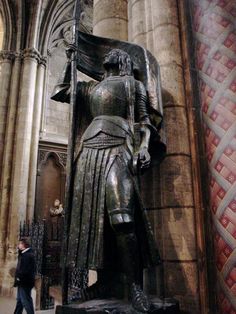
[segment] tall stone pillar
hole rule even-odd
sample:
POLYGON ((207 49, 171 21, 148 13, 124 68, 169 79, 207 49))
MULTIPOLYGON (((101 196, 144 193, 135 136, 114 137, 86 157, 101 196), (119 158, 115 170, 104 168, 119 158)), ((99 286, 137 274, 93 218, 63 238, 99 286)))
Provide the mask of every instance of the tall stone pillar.
POLYGON ((0 50, 2 50, 3 39, 4 35, 4 31, 3 27, 2 18, 0 14, 0 50))
POLYGON ((94 20, 93 32, 95 35, 99 35, 104 37, 108 37, 123 40, 127 40, 127 31, 128 33, 127 27, 128 23, 127 22, 127 0, 94 0, 94 17, 93 22, 94 20))
POLYGON ((158 1, 154 0, 129 0, 128 4, 129 14, 129 40, 141 45, 150 50, 156 58, 160 66, 163 95, 164 117, 167 140, 167 155, 159 167, 153 167, 152 172, 148 174, 148 181, 149 185, 147 193, 146 205, 153 214, 155 223, 155 233, 163 261, 164 283, 164 295, 175 297, 180 301, 181 309, 190 314, 207 313, 206 298, 207 298, 205 277, 201 275, 205 267, 203 263, 204 249, 202 243, 202 226, 196 226, 197 216, 202 209, 197 205, 195 192, 193 188, 194 184, 193 171, 193 158, 191 154, 191 147, 189 138, 190 126, 185 93, 185 85, 183 71, 182 49, 180 39, 179 11, 177 5, 177 1, 169 0, 158 1), (152 182, 152 189, 149 187, 152 182))
POLYGON ((153 43, 152 20, 151 3, 150 1, 140 0, 137 1, 133 0, 128 0, 128 40, 134 42, 146 48, 149 47, 149 50, 153 52, 153 43), (149 45, 147 42, 149 36, 149 45))
POLYGON ((218 303, 221 314, 236 312, 236 265, 235 261, 236 251, 236 219, 235 217, 236 207, 236 121, 235 117, 236 111, 236 27, 235 23, 236 15, 236 4, 234 0, 218 1, 195 0, 193 7, 193 30, 196 40, 196 69, 199 75, 201 105, 201 109, 204 126, 207 156, 210 178, 210 202, 212 218, 214 228, 212 236, 215 244, 215 261, 218 280, 218 303))
POLYGON ((9 211, 10 213, 8 223, 8 241, 9 253, 11 256, 11 249, 15 248, 17 242, 17 238, 14 232, 10 230, 19 230, 19 222, 26 219, 26 212, 28 193, 29 172, 32 135, 33 123, 34 103, 36 79, 39 56, 38 52, 34 49, 26 49, 23 56, 22 77, 21 81, 17 112, 15 140, 13 154, 13 163, 9 211))
POLYGON ((36 186, 37 170, 38 147, 39 141, 40 126, 43 101, 45 81, 45 75, 46 59, 40 57, 37 74, 36 85, 35 97, 34 104, 34 108, 32 130, 32 137, 30 157, 30 166, 29 170, 30 176, 29 175, 28 197, 26 215, 27 220, 32 220, 34 215, 35 195, 36 186))
POLYGON ((16 116, 17 108, 17 102, 19 94, 19 88, 21 64, 21 55, 15 53, 15 57, 10 84, 9 92, 8 96, 9 100, 7 103, 7 114, 5 117, 6 124, 5 126, 4 147, 2 155, 3 160, 2 161, 1 181, 0 190, 1 190, 0 197, 0 262, 3 262, 4 260, 7 248, 7 243, 6 243, 8 227, 9 208, 10 194, 11 183, 12 165, 11 160, 12 162, 14 140, 15 132, 16 116))
POLYGON ((37 152, 36 142, 38 137, 40 120, 40 111, 42 99, 42 90, 36 88, 37 78, 39 83, 43 80, 44 74, 44 67, 40 64, 38 72, 38 64, 41 59, 39 53, 33 48, 31 49, 25 49, 20 55, 16 57, 12 76, 10 96, 5 141, 3 161, 3 172, 4 176, 1 184, 2 192, 0 200, 1 204, 0 227, 1 225, 1 238, 4 248, 5 253, 2 259, 4 267, 0 274, 2 294, 11 295, 12 292, 13 274, 11 270, 15 268, 17 253, 16 248, 18 241, 18 235, 20 222, 26 219, 32 217, 32 211, 27 214, 27 206, 29 198, 28 192, 34 185, 31 177, 36 174, 35 152, 31 151, 33 147, 37 152), (39 104, 39 108, 34 107, 39 104))
POLYGON ((0 114, 1 118, 0 125, 0 178, 1 180, 2 166, 2 159, 4 147, 4 141, 6 125, 6 119, 8 107, 8 100, 9 96, 10 84, 12 69, 12 65, 14 58, 15 57, 13 52, 9 51, 1 51, 0 54, 0 83, 1 81, 0 88, 0 114))

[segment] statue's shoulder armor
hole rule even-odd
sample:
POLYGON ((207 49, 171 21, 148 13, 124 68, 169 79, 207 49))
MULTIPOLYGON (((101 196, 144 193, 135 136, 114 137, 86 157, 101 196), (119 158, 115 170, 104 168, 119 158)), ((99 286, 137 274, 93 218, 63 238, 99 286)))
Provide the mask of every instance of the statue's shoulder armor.
POLYGON ((79 81, 77 84, 77 95, 80 96, 85 96, 89 95, 91 91, 98 83, 99 82, 93 81, 92 80, 87 82, 85 81, 79 81))

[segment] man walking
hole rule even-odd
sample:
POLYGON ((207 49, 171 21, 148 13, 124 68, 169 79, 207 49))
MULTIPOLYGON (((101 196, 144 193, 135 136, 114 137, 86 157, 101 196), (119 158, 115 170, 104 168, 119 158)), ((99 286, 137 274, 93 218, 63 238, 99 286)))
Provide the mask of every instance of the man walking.
POLYGON ((24 307, 27 314, 34 314, 33 302, 31 295, 31 291, 34 285, 35 275, 35 258, 32 250, 27 239, 24 238, 19 241, 18 247, 19 251, 18 261, 16 269, 14 286, 17 287, 17 301, 15 310, 13 314, 22 314, 24 307))

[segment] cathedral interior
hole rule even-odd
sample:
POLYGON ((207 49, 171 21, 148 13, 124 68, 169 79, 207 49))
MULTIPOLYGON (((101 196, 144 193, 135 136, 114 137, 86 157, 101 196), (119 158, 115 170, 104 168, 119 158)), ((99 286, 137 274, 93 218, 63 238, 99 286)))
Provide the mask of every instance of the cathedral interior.
MULTIPOLYGON (((150 218, 163 263, 162 270, 163 283, 161 288, 157 278, 151 285, 151 290, 158 294, 161 289, 165 296, 175 298, 180 302, 181 313, 196 314, 232 314, 236 312, 236 100, 236 0, 81 0, 82 11, 80 29, 84 32, 135 43, 149 50, 156 58, 160 66, 167 152, 161 165, 153 160, 151 168, 142 176, 142 196, 150 218)), ((13 293, 13 275, 17 257, 16 250, 20 232, 20 226, 43 221, 45 226, 52 224, 48 233, 60 233, 60 228, 55 231, 55 218, 52 213, 55 208, 63 208, 65 190, 67 150, 70 113, 70 105, 51 100, 51 94, 66 61, 65 47, 71 36, 74 0, 0 0, 0 220, 0 295, 9 295, 13 293)), ((60 250, 61 235, 56 234, 45 256, 60 250)), ((47 272, 59 267, 59 261, 53 261, 47 272)), ((78 72, 78 80, 86 80, 85 75, 78 72)), ((38 283, 42 295, 43 280, 39 278, 38 283)))

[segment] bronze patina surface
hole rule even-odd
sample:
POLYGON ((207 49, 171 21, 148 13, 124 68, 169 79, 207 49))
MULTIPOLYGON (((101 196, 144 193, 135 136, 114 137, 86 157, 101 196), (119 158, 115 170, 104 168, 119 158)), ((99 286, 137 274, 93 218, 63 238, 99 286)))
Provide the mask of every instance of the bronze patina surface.
MULTIPOLYGON (((164 145, 160 139, 159 132, 162 120, 162 110, 157 110, 161 105, 156 93, 158 79, 153 81, 154 91, 147 91, 151 78, 149 73, 143 72, 144 84, 140 78, 142 73, 136 72, 133 60, 138 60, 137 51, 134 58, 127 51, 112 46, 109 51, 106 45, 108 52, 103 57, 103 75, 98 76, 98 64, 95 73, 82 61, 83 65, 78 66, 81 70, 86 68, 86 75, 89 69, 91 77, 95 77, 101 81, 78 82, 76 90, 76 104, 73 119, 73 127, 74 138, 71 149, 73 158, 72 172, 70 178, 69 200, 67 211, 67 225, 65 261, 65 266, 69 269, 76 268, 98 270, 98 279, 97 283, 82 293, 82 298, 89 299, 96 297, 115 297, 120 283, 117 274, 124 273, 129 290, 129 296, 133 309, 139 312, 149 312, 151 308, 150 302, 142 289, 142 269, 161 263, 148 218, 140 196, 137 175, 150 165, 151 158, 148 150, 151 140, 154 140, 161 155, 164 150, 164 145), (138 139, 133 132, 138 129, 138 139)), ((68 60, 60 80, 55 88, 52 99, 63 102, 70 102, 70 88, 71 56, 75 47, 71 46, 67 51, 68 60)), ((101 63, 101 56, 105 49, 101 49, 97 52, 98 56, 97 64, 101 63)), ((85 47, 81 44, 80 48, 85 52, 85 47)), ((145 57, 140 53, 140 60, 145 57)), ((128 43, 122 47, 130 47, 128 43)), ((87 59, 94 62, 94 54, 92 59, 87 59)))

